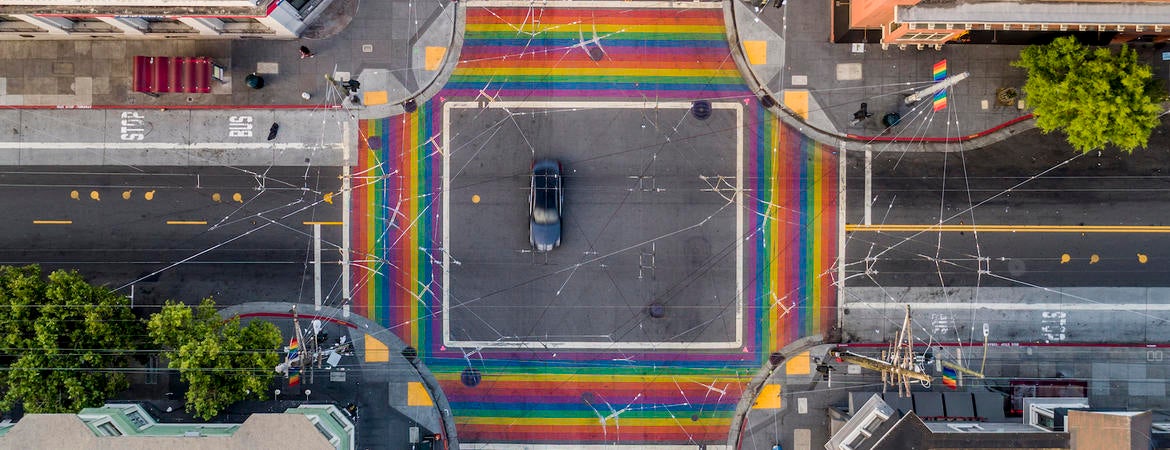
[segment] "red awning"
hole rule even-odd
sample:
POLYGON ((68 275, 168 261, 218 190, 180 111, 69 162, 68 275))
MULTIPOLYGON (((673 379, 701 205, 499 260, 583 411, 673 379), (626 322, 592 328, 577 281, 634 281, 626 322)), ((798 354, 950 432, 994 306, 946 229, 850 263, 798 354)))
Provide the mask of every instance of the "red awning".
POLYGON ((170 57, 136 56, 134 60, 133 75, 133 86, 135 92, 166 93, 172 92, 195 93, 209 93, 211 89, 212 69, 213 65, 211 59, 207 57, 170 57))

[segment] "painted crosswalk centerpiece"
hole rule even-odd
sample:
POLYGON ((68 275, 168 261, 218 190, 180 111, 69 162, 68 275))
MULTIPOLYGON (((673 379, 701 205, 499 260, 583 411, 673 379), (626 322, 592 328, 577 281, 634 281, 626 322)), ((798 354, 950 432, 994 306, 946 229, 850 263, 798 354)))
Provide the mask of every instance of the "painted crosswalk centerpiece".
POLYGON ((477 8, 467 8, 467 23, 459 63, 443 90, 410 114, 361 122, 360 159, 354 172, 353 249, 354 309, 389 328, 413 348, 439 380, 450 402, 461 442, 636 443, 725 443, 732 415, 744 386, 771 353, 798 337, 826 332, 835 319, 834 261, 837 249, 837 157, 834 149, 810 140, 776 120, 743 83, 730 55, 721 9, 701 7, 681 9, 477 8), (745 228, 742 347, 727 351, 672 349, 613 352, 451 348, 443 346, 442 265, 432 249, 442 249, 442 127, 445 101, 511 101, 541 99, 573 101, 736 101, 743 109, 745 228))

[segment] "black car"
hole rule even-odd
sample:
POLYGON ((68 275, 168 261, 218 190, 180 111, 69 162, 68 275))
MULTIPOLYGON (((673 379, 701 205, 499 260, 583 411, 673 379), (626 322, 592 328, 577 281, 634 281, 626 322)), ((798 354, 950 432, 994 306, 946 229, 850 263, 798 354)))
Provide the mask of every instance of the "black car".
POLYGON ((533 162, 530 189, 530 244, 538 251, 549 251, 561 244, 561 221, 563 201, 561 166, 557 160, 544 159, 533 162))

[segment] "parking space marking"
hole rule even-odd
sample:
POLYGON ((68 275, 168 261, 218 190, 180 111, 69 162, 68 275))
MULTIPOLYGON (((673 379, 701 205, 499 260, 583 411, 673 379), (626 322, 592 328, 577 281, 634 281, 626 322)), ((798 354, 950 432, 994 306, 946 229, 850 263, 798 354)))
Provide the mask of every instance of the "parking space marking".
POLYGON ((170 220, 166 221, 166 225, 205 225, 208 223, 205 221, 189 220, 183 221, 185 220, 170 220))
MULTIPOLYGON (((442 323, 443 345, 450 347, 544 349, 605 349, 609 350, 628 349, 688 350, 735 349, 744 348, 744 307, 742 295, 735 295, 735 337, 734 341, 714 342, 666 342, 644 341, 611 342, 591 341, 473 341, 455 340, 451 339, 450 306, 450 279, 451 259, 449 253, 444 251, 442 255, 442 323)), ((451 148, 451 112, 456 109, 636 109, 675 109, 690 110, 693 102, 677 101, 509 101, 498 100, 485 104, 475 101, 450 101, 443 104, 442 121, 442 163, 441 192, 451 192, 450 177, 450 153, 445 150, 451 148)), ((736 179, 735 193, 736 213, 736 236, 743 236, 744 220, 743 194, 744 166, 744 105, 737 102, 711 102, 712 109, 733 111, 736 115, 736 179)), ((743 277, 744 267, 744 240, 736 239, 735 293, 744 293, 743 277)), ((442 246, 450 249, 450 196, 442 195, 442 246)), ((600 261, 612 255, 599 255, 571 266, 577 267, 600 261)))
POLYGON ((57 225, 63 225, 72 224, 72 220, 33 220, 33 224, 57 225))

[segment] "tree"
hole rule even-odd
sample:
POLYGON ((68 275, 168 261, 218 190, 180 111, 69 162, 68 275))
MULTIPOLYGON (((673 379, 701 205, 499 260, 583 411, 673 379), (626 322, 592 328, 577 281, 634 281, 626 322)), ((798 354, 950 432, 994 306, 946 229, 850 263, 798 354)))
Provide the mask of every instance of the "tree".
POLYGON ((8 370, 0 370, 0 409, 8 410, 20 403, 29 413, 74 413, 83 408, 103 405, 105 400, 130 386, 127 379, 118 369, 127 367, 144 333, 142 323, 131 312, 128 299, 103 287, 89 285, 77 272, 53 271, 45 281, 40 267, 33 265, 24 267, 0 266, 0 344, 4 349, 0 354, 0 364, 8 370))
POLYGON ((1123 45, 1119 53, 1114 54, 1107 48, 1089 49, 1071 36, 1057 38, 1052 44, 1027 47, 1013 65, 1028 70, 1024 89, 1039 128, 1046 133, 1061 129, 1066 135, 1068 142, 1079 151, 1086 152, 1111 144, 1129 152, 1138 147, 1145 147, 1152 131, 1158 124, 1158 117, 1161 112, 1160 102, 1166 99, 1166 93, 1148 65, 1138 62, 1135 51, 1123 45))
POLYGON ((277 350, 282 342, 279 330, 269 322, 254 320, 242 328, 238 316, 225 321, 216 313, 214 300, 208 298, 195 308, 183 304, 168 301, 161 310, 150 317, 147 326, 150 338, 163 349, 163 354, 169 361, 170 368, 179 370, 181 380, 190 385, 186 395, 187 411, 204 420, 210 419, 232 404, 250 397, 263 401, 275 376, 274 367, 280 362, 277 350))

